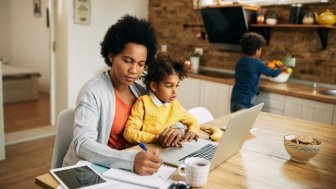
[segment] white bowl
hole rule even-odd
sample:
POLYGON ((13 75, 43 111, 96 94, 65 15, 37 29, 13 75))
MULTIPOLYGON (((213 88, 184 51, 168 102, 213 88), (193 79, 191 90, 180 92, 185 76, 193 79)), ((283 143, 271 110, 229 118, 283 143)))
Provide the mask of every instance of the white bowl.
POLYGON ((295 142, 293 141, 296 139, 297 135, 287 135, 285 136, 284 137, 284 145, 286 150, 290 156, 291 160, 301 163, 307 163, 308 161, 319 153, 321 146, 321 141, 313 137, 313 140, 315 140, 315 144, 298 144, 295 142))
POLYGON ((271 25, 276 25, 277 21, 277 19, 271 18, 267 18, 266 20, 266 24, 271 25))
POLYGON ((268 77, 268 80, 273 82, 282 83, 286 82, 289 78, 291 74, 286 73, 282 73, 277 76, 275 77, 268 77))

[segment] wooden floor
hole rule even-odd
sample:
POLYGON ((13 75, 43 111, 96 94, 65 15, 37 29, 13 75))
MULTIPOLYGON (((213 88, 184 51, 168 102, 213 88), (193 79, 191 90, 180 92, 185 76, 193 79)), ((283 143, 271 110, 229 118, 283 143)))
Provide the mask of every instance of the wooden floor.
POLYGON ((6 147, 6 160, 0 162, 0 189, 38 189, 39 187, 35 185, 35 177, 42 174, 47 173, 50 169, 51 160, 54 140, 55 140, 55 136, 23 143, 19 144, 11 145, 6 147))
POLYGON ((50 125, 50 99, 49 94, 45 93, 39 93, 39 99, 37 100, 23 102, 15 103, 4 104, 4 127, 5 133, 9 133, 22 130, 35 128, 43 126, 50 125))

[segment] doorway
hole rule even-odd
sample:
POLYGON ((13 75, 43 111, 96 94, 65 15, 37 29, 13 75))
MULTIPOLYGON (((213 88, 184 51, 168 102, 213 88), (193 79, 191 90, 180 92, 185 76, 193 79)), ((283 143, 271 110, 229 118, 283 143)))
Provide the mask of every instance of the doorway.
POLYGON ((49 0, 31 1, 3 0, 0 5, 8 10, 0 14, 6 18, 8 29, 6 29, 7 39, 0 38, 1 47, 5 46, 10 48, 0 51, 0 56, 6 64, 26 69, 34 70, 41 74, 39 81, 39 91, 38 98, 33 100, 27 100, 18 102, 4 103, 3 107, 4 113, 4 128, 6 145, 52 135, 54 134, 54 129, 51 129, 51 102, 50 98, 51 90, 50 82, 51 78, 51 69, 50 46, 51 42, 50 21, 49 23, 47 8, 50 4, 49 0))

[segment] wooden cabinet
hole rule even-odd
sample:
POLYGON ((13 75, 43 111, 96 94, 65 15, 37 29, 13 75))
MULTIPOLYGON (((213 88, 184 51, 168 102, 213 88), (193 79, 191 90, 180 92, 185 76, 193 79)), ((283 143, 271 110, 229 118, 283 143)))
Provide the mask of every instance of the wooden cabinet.
POLYGON ((180 83, 179 93, 177 98, 184 107, 184 108, 188 110, 188 109, 199 106, 200 102, 200 84, 201 80, 197 79, 189 78, 185 79, 180 83))
POLYGON ((287 96, 286 101, 284 115, 303 119, 308 120, 310 120, 323 123, 332 124, 333 120, 335 105, 330 104, 321 102, 293 97, 287 96))
POLYGON ((284 95, 272 93, 266 92, 260 92, 258 96, 256 98, 256 103, 254 104, 260 104, 258 103, 264 102, 264 105, 262 111, 283 115, 284 113, 285 104, 286 96, 284 95))
POLYGON ((178 96, 178 99, 181 103, 187 110, 194 107, 201 106, 207 108, 215 118, 223 116, 230 113, 230 102, 232 87, 231 85, 207 81, 198 79, 189 78, 184 80, 181 84, 178 96))
POLYGON ((204 81, 202 79, 201 83, 200 100, 200 106, 202 106, 206 108, 211 112, 215 119, 216 118, 217 118, 225 115, 229 113, 230 113, 230 102, 232 87, 231 85, 223 84, 214 82, 204 81))

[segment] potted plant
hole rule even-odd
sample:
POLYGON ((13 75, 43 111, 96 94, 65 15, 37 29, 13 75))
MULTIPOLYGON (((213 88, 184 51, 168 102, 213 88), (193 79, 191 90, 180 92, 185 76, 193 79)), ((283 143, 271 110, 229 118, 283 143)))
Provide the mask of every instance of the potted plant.
POLYGON ((192 53, 190 55, 190 59, 192 72, 193 72, 197 73, 199 68, 199 64, 201 56, 200 52, 196 51, 192 51, 192 53))

